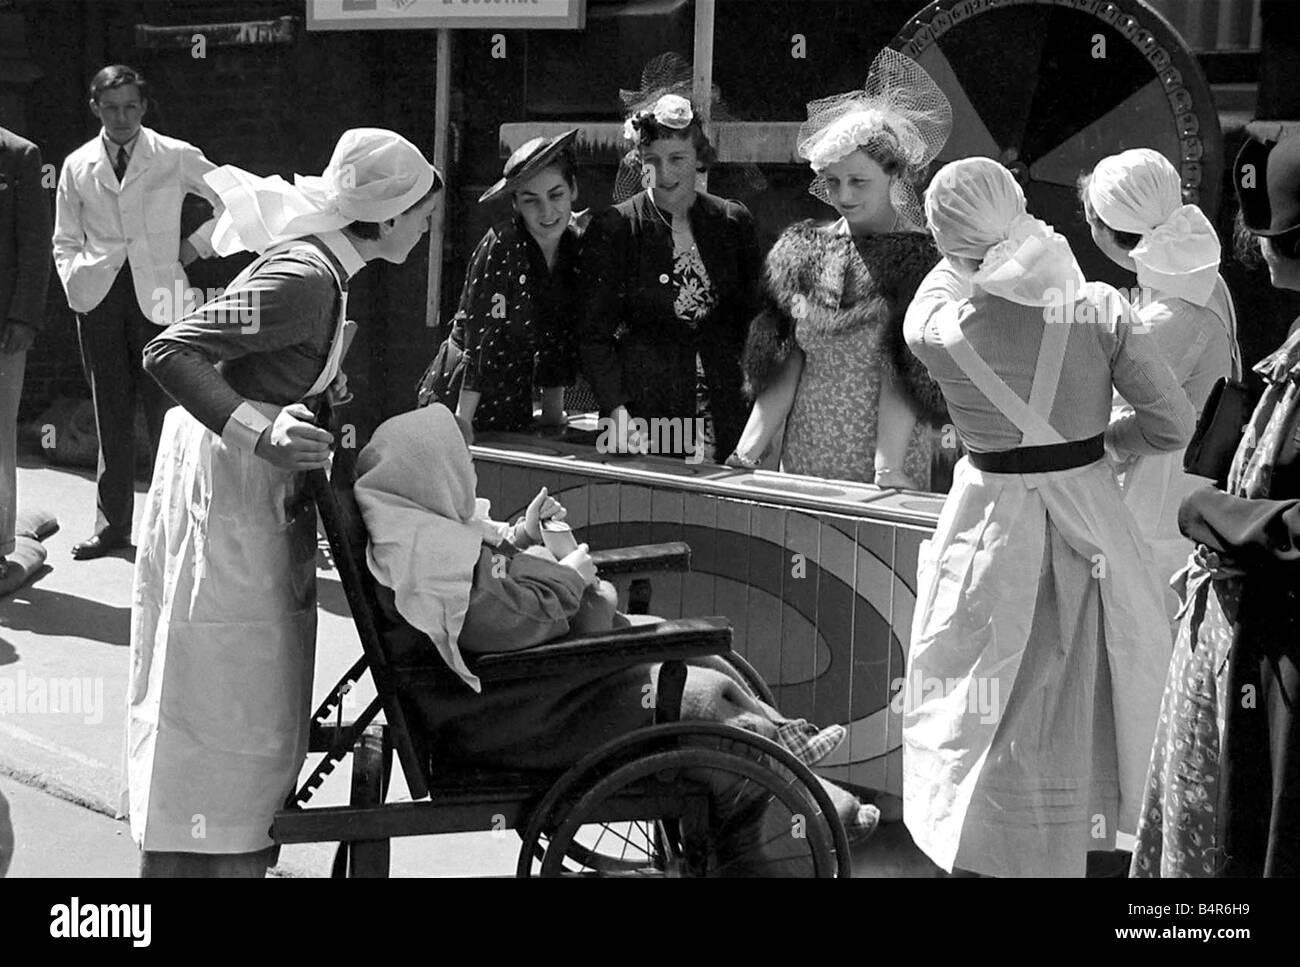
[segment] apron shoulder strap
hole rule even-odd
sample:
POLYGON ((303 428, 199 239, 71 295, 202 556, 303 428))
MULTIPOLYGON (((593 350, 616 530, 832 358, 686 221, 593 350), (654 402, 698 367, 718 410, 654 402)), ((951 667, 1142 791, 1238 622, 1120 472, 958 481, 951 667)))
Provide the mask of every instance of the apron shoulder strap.
POLYGON ((1217 279, 1215 294, 1221 296, 1224 312, 1217 314, 1227 330, 1232 368, 1231 373, 1234 380, 1242 380, 1243 364, 1238 337, 1237 320, 1234 303, 1230 289, 1221 275, 1217 279))
POLYGON ((1030 408, 1045 420, 1049 420, 1058 389, 1071 327, 1061 322, 1045 323, 1034 374, 1029 402, 1030 408))
MULTIPOLYGON (((940 313, 939 330, 944 346, 955 362, 978 389, 1022 434, 1022 445, 1040 445, 1064 442, 1064 439, 1036 409, 1016 394, 994 371, 967 341, 961 329, 959 314, 953 310, 940 313)), ((1039 361, 1035 374, 1035 385, 1039 384, 1044 354, 1040 348, 1039 361)), ((1055 328, 1065 332, 1068 327, 1048 325, 1044 334, 1044 345, 1048 343, 1047 333, 1055 328)))

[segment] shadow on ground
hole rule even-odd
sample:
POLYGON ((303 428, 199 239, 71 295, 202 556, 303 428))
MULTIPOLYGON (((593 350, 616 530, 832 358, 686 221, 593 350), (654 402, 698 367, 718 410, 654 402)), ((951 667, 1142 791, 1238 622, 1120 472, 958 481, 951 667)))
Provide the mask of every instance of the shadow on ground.
MULTIPOLYGON (((116 607, 66 593, 49 590, 29 584, 18 590, 4 603, 4 622, 7 628, 34 632, 43 635, 84 638, 122 647, 129 646, 130 612, 129 607, 116 607)), ((13 648, 0 641, 0 664, 6 664, 4 648, 13 648)))

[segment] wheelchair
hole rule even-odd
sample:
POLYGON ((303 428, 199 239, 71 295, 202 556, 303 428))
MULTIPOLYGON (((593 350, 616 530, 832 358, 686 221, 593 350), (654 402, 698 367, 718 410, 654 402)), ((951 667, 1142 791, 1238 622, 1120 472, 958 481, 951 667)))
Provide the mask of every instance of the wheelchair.
MULTIPOLYGON (((659 663, 652 724, 618 735, 558 771, 514 772, 472 768, 447 761, 422 726, 432 676, 445 673, 433 644, 400 619, 366 565, 367 534, 352 492, 354 455, 340 450, 331 471, 310 471, 305 489, 317 510, 361 642, 362 655, 330 690, 311 717, 308 752, 322 758, 274 819, 270 834, 276 843, 337 842, 334 877, 387 877, 393 837, 510 829, 521 839, 516 876, 684 876, 775 875, 850 876, 849 848, 845 829, 823 787, 808 768, 780 745, 756 734, 729 725, 679 720, 687 661, 708 656, 724 657, 766 702, 774 704, 765 682, 730 648, 732 629, 722 617, 671 620, 594 635, 569 636, 523 650, 467 658, 485 691, 503 683, 659 663), (351 797, 347 806, 313 807, 308 804, 327 776, 351 754, 351 797), (343 696, 369 671, 377 696, 354 720, 341 719, 343 696), (413 801, 386 803, 394 759, 399 763, 413 801), (786 852, 775 866, 761 852, 778 839, 786 852), (743 799, 727 833, 719 810, 743 799), (737 815, 748 818, 737 845, 737 815), (721 804, 719 787, 736 796, 721 804), (424 647, 410 647, 414 635, 424 647)), ((677 542, 594 552, 592 556, 603 577, 688 569, 691 549, 677 542)))

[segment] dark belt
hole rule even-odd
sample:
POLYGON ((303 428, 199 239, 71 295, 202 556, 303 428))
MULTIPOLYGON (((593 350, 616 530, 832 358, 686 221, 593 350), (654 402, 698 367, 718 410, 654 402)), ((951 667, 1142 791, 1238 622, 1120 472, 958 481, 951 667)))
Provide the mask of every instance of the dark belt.
POLYGON ((984 472, 1015 474, 1043 473, 1071 469, 1087 465, 1101 459, 1104 454, 1104 437, 1102 433, 1088 439, 1057 444, 1016 448, 1011 450, 979 453, 969 451, 968 458, 972 466, 984 472))

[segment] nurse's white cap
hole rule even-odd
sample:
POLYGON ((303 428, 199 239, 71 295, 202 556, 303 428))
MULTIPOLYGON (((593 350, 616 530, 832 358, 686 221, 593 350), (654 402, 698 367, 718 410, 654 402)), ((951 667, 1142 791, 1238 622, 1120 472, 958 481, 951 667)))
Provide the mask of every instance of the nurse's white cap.
POLYGON ((413 143, 395 132, 376 128, 348 129, 339 139, 326 170, 317 176, 296 175, 292 186, 278 175, 262 178, 232 165, 220 166, 204 177, 226 206, 213 234, 213 249, 222 256, 247 249, 261 253, 283 241, 342 228, 355 221, 384 222, 406 211, 443 182, 438 172, 413 143))

